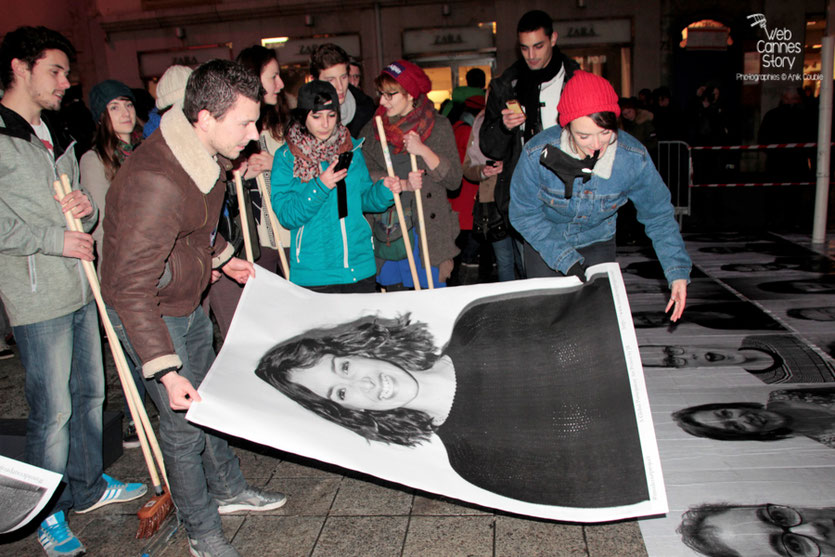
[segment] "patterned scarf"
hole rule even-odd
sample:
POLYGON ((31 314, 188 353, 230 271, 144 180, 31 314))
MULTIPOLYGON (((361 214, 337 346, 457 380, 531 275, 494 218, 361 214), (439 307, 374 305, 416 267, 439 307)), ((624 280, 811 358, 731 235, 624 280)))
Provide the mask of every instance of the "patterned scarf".
MULTIPOLYGON (((414 131, 420 136, 421 141, 425 143, 430 135, 435 123, 435 112, 433 104, 426 95, 421 95, 418 99, 417 106, 405 116, 390 120, 386 114, 386 110, 381 104, 375 112, 375 116, 381 116, 386 135, 386 139, 392 152, 396 154, 404 152, 404 138, 407 133, 414 131)), ((375 125, 375 137, 380 140, 378 130, 375 125)))
POLYGON ((298 122, 294 121, 288 130, 286 136, 288 147, 295 158, 293 175, 305 182, 309 181, 319 175, 321 162, 330 162, 341 153, 353 149, 353 145, 350 134, 345 126, 339 124, 332 135, 324 141, 319 140, 306 131, 302 131, 301 126, 298 122))
POLYGON ((139 128, 135 128, 130 137, 130 144, 118 139, 118 140, 114 155, 118 163, 118 167, 121 167, 125 160, 141 142, 141 132, 139 128))

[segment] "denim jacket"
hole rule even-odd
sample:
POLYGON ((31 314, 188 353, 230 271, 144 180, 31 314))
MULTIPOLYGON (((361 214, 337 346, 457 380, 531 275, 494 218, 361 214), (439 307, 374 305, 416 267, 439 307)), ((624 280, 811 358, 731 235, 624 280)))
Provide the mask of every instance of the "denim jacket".
POLYGON ((635 205, 638 219, 644 226, 670 284, 677 279, 689 279, 691 263, 674 217, 669 190, 656 170, 646 150, 636 139, 625 132, 619 131, 610 179, 605 179, 595 173, 585 185, 580 178, 575 179, 572 198, 565 199, 565 185, 553 172, 540 164, 540 154, 545 144, 560 145, 561 127, 555 126, 537 135, 524 147, 511 182, 510 220, 513 225, 552 268, 564 273, 583 258, 576 249, 611 239, 615 235, 617 210, 629 200, 635 205))

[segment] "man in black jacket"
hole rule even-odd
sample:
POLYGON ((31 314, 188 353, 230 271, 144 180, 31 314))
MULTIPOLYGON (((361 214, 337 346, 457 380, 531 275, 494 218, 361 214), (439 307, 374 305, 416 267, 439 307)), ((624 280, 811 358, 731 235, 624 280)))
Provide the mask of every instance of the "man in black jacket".
POLYGON ((340 115, 341 123, 347 127, 352 137, 358 138, 361 129, 372 117, 376 108, 374 101, 358 88, 350 84, 349 77, 349 68, 350 58, 342 48, 332 43, 326 43, 319 46, 311 55, 310 71, 313 78, 331 83, 337 91, 340 105, 340 115))
POLYGON ((523 15, 517 26, 517 36, 522 58, 491 82, 484 119, 479 138, 481 151, 490 159, 503 161, 503 170, 498 179, 494 196, 500 212, 507 222, 510 196, 510 181, 524 143, 541 131, 557 124, 557 107, 564 85, 579 67, 577 63, 563 55, 556 46, 557 34, 554 30, 551 17, 543 11, 533 10, 523 15), (517 110, 508 106, 508 101, 515 101, 517 110))

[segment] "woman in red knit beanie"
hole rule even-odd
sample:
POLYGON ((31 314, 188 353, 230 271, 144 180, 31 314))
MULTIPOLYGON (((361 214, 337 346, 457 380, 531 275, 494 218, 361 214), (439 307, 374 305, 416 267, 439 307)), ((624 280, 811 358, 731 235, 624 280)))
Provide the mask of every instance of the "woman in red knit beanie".
MULTIPOLYGON (((422 175, 422 195, 429 251, 431 259, 430 265, 435 286, 444 286, 453 268, 453 259, 460 251, 455 242, 459 232, 459 222, 447 199, 447 191, 453 191, 461 187, 462 169, 451 124, 448 119, 438 113, 427 96, 432 86, 430 79, 419 66, 404 60, 398 60, 388 65, 374 81, 381 102, 374 116, 381 116, 395 174, 406 182, 411 171, 410 154, 416 156, 419 171, 422 175)), ((397 218, 390 212, 372 215, 375 246, 378 268, 377 282, 389 290, 414 287, 404 251, 399 249, 403 244, 397 218)), ((363 129, 360 135, 364 139, 363 152, 373 181, 386 175, 387 171, 376 123, 373 119, 363 129)), ((417 214, 414 207, 415 199, 414 193, 406 192, 401 195, 421 286, 427 287, 426 276, 416 239, 417 214)))
POLYGON ((655 168, 645 147, 628 133, 617 130, 617 118, 620 113, 617 95, 609 82, 603 78, 584 71, 576 71, 566 84, 558 104, 559 124, 540 133, 524 146, 511 183, 510 219, 513 226, 525 239, 525 264, 528 277, 575 275, 584 281, 586 268, 597 263, 614 262, 616 249, 615 238, 617 210, 628 201, 632 201, 664 271, 671 293, 665 312, 672 310, 671 321, 679 320, 686 303, 686 290, 692 265, 676 223, 668 189, 655 168))

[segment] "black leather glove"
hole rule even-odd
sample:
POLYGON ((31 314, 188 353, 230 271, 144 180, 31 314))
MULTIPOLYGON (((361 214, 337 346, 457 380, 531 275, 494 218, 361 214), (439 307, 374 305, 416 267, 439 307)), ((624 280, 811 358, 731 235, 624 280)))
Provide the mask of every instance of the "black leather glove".
POLYGON ((578 277, 582 283, 587 283, 586 274, 586 266, 581 263, 582 262, 577 262, 571 266, 565 274, 565 276, 574 276, 578 277))

